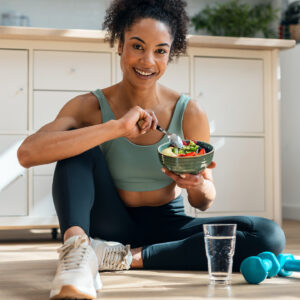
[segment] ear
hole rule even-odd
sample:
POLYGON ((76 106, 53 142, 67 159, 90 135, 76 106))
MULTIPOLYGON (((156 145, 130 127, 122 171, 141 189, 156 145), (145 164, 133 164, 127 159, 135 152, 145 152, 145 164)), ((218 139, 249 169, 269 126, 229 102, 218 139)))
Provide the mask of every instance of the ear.
POLYGON ((121 55, 123 50, 123 43, 119 42, 118 47, 118 54, 121 55))

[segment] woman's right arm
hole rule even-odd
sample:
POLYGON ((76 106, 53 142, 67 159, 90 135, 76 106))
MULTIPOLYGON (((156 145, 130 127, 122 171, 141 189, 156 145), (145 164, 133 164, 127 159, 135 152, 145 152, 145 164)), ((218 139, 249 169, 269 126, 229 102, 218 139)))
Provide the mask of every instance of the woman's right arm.
POLYGON ((141 118, 145 118, 148 120, 147 129, 150 127, 151 119, 144 110, 137 108, 132 109, 128 113, 118 120, 111 120, 105 123, 102 123, 100 110, 98 116, 99 124, 95 125, 87 126, 85 122, 87 115, 93 113, 98 106, 93 105, 88 95, 84 95, 76 97, 68 102, 59 113, 54 121, 47 124, 40 129, 35 133, 27 137, 20 146, 17 153, 20 164, 26 168, 38 165, 47 164, 78 155, 104 142, 123 136, 130 136, 133 134, 140 134, 141 130, 134 124, 141 118))

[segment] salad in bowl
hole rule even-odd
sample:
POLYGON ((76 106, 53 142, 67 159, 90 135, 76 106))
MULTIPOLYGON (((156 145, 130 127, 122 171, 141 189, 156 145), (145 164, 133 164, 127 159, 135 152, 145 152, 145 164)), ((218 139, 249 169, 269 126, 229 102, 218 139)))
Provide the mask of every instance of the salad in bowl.
POLYGON ((212 162, 214 154, 214 147, 210 144, 202 141, 190 140, 183 140, 183 147, 181 148, 174 147, 170 142, 162 144, 158 148, 158 153, 161 164, 166 168, 171 171, 177 174, 185 174, 183 173, 197 174, 203 170, 212 162))

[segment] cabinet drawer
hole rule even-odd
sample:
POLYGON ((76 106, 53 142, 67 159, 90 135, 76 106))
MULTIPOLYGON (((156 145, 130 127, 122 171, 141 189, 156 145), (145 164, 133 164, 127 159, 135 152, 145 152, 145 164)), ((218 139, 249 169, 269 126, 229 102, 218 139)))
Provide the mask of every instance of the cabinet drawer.
POLYGON ((52 91, 35 91, 33 95, 34 99, 33 100, 34 103, 33 108, 33 124, 34 130, 37 130, 48 123, 53 121, 56 117, 59 112, 66 103, 73 98, 84 93, 80 92, 66 92, 60 91, 62 92, 52 91))
POLYGON ((213 58, 195 57, 195 81, 194 85, 196 98, 203 106, 211 123, 213 123, 215 130, 214 134, 249 133, 247 132, 258 133, 263 133, 264 129, 263 120, 264 107, 263 100, 263 61, 258 59, 242 59, 220 58, 213 58))
POLYGON ((217 148, 214 159, 217 165, 213 172, 217 195, 213 205, 209 208, 209 212, 245 212, 249 213, 254 212, 264 212, 265 208, 265 193, 264 150, 264 138, 257 138, 213 137, 210 142, 217 148))
POLYGON ((31 215, 36 217, 41 216, 49 217, 57 215, 56 214, 52 197, 52 186, 53 176, 33 176, 33 205, 31 215))
MULTIPOLYGON (((189 57, 180 57, 178 60, 174 59, 174 61, 169 64, 164 75, 160 78, 159 82, 167 87, 176 91, 182 93, 190 94, 189 82, 190 78, 189 69, 189 57)), ((116 65, 117 69, 116 73, 117 75, 117 82, 122 81, 122 72, 120 66, 120 58, 117 54, 117 63, 116 65)))
POLYGON ((22 216, 27 215, 27 174, 26 170, 19 163, 17 157, 17 151, 20 144, 24 140, 25 136, 0 135, 0 216, 22 216))
POLYGON ((50 51, 34 51, 34 89, 39 90, 39 89, 54 90, 71 90, 88 91, 106 87, 111 84, 111 53, 85 52, 50 51))
POLYGON ((0 95, 0 130, 5 130, 9 131, 18 130, 27 130, 27 90, 28 82, 27 78, 28 70, 28 54, 26 50, 0 50, 0 80, 1 84, 0 95))

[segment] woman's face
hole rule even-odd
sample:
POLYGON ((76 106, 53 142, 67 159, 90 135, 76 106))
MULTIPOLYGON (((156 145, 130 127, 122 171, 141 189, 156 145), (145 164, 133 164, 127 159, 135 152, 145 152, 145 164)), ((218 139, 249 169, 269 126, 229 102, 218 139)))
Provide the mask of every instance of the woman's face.
POLYGON ((124 32, 124 42, 119 44, 118 50, 121 55, 121 68, 123 72, 123 80, 127 81, 137 87, 146 88, 151 86, 164 74, 169 60, 169 56, 172 40, 169 27, 166 24, 151 18, 146 18, 140 20, 132 25, 129 29, 124 32))

